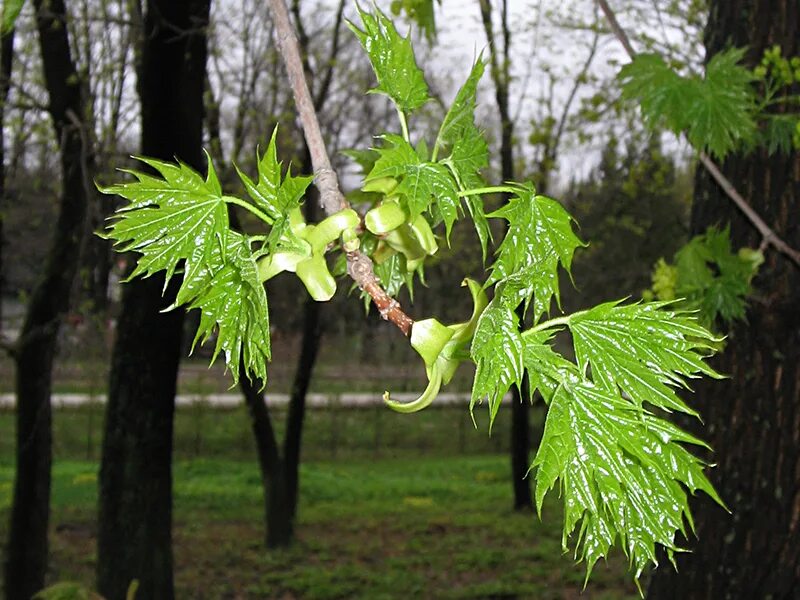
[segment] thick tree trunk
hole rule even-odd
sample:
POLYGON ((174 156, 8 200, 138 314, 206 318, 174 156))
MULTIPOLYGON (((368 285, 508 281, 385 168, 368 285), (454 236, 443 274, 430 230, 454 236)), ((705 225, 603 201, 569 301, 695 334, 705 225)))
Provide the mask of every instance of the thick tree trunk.
MULTIPOLYGON (((714 450, 711 478, 733 513, 727 514, 703 497, 695 503, 697 534, 692 553, 678 556, 678 574, 667 565, 656 572, 649 590, 648 598, 779 599, 797 598, 800 591, 800 376, 800 271, 781 255, 771 250, 755 282, 756 291, 745 321, 736 325, 726 341, 726 348, 715 367, 730 378, 720 382, 703 381, 697 385, 696 404, 708 426, 705 434, 714 450)), ((785 57, 800 54, 800 4, 795 0, 713 0, 705 39, 709 56, 730 45, 747 46, 750 65, 757 64, 765 49, 779 43, 785 57)), ((726 159, 722 170, 772 228, 794 248, 800 247, 800 153, 768 155, 763 150, 726 159)), ((701 232, 707 225, 730 222, 733 245, 757 247, 760 241, 755 230, 744 220, 706 173, 698 174, 691 226, 701 232)))
MULTIPOLYGON (((126 284, 113 352, 100 481, 97 579, 100 593, 112 600, 123 598, 132 579, 140 581, 137 597, 168 600, 174 596, 171 539, 171 513, 172 491, 171 464, 174 400, 181 347, 183 311, 160 313, 176 290, 172 285, 162 297, 163 279, 155 277, 126 284)), ((145 17, 138 87, 142 103, 142 154, 168 160, 177 157, 200 171, 206 167, 202 152, 203 84, 205 76, 206 36, 210 0, 149 0, 145 17)))
POLYGON ((84 101, 80 82, 70 52, 63 0, 36 0, 34 4, 50 110, 60 150, 62 188, 59 214, 43 275, 32 294, 16 350, 17 440, 16 472, 5 573, 5 589, 8 600, 27 599, 44 586, 47 563, 52 440, 50 394, 57 337, 63 315, 68 310, 71 290, 86 232, 87 195, 92 175, 93 153, 83 129, 84 101))

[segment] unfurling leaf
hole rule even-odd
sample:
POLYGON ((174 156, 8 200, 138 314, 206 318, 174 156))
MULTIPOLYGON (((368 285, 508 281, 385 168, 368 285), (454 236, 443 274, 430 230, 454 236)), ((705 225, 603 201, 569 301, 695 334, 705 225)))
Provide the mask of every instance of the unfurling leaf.
POLYGON ((391 21, 383 12, 376 8, 374 15, 364 11, 359 6, 358 11, 364 30, 359 29, 354 23, 348 21, 348 25, 359 40, 369 58, 378 81, 378 85, 374 91, 389 96, 402 112, 409 113, 419 108, 429 100, 428 87, 423 74, 417 65, 413 50, 409 39, 400 36, 391 21))
MULTIPOLYGON (((480 55, 473 66, 467 80, 459 90, 441 126, 435 145, 434 156, 440 147, 450 148, 450 155, 442 161, 452 170, 460 190, 481 188, 486 185, 480 173, 489 166, 488 145, 481 132, 475 125, 474 121, 477 87, 485 69, 485 63, 480 55)), ((464 201, 472 219, 481 245, 483 259, 486 259, 488 244, 491 240, 491 235, 480 195, 465 196, 464 201)))
POLYGON ((505 206, 487 216, 494 218, 502 218, 508 221, 508 231, 499 249, 488 283, 504 282, 502 299, 513 308, 523 303, 527 306, 533 298, 534 312, 534 322, 538 321, 542 314, 549 311, 552 297, 559 301, 558 268, 559 263, 569 273, 575 249, 584 245, 572 230, 573 219, 558 202, 550 198, 536 194, 531 186, 518 186, 516 194, 505 206))
POLYGON ((391 193, 400 197, 402 206, 408 214, 408 222, 412 223, 421 213, 429 211, 434 202, 445 224, 448 235, 453 223, 457 217, 457 209, 459 202, 456 183, 447 168, 442 164, 422 160, 414 149, 400 136, 389 134, 382 136, 386 144, 376 149, 379 156, 365 180, 367 184, 386 178, 392 178, 400 182, 391 193))
POLYGON ((246 190, 256 206, 268 216, 271 228, 268 240, 269 252, 275 252, 278 248, 289 249, 300 244, 291 228, 291 220, 313 178, 308 176, 295 177, 288 170, 283 181, 281 177, 282 165, 278 160, 276 140, 278 130, 276 126, 265 152, 258 162, 258 179, 255 183, 237 167, 237 172, 246 190))

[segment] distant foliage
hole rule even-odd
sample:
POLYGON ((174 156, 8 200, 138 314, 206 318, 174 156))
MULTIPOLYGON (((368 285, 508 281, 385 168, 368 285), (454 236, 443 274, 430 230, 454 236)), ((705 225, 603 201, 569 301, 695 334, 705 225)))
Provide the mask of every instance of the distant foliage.
POLYGON ((705 233, 693 238, 675 254, 673 261, 669 263, 662 258, 657 262, 652 275, 652 287, 645 292, 645 297, 666 300, 680 299, 681 306, 697 312, 698 320, 708 328, 721 329, 729 327, 733 321, 744 319, 748 298, 752 292, 751 283, 764 259, 760 251, 745 247, 734 253, 731 248, 728 229, 711 228, 705 233))
POLYGON ((732 49, 713 56, 707 65, 705 77, 695 75, 681 76, 657 54, 641 54, 621 69, 619 76, 622 82, 624 97, 637 100, 647 123, 654 129, 665 127, 677 134, 684 132, 695 148, 705 149, 721 159, 741 143, 751 141, 755 138, 757 105, 755 90, 752 84, 755 79, 753 73, 739 64, 744 54, 743 49, 732 49))

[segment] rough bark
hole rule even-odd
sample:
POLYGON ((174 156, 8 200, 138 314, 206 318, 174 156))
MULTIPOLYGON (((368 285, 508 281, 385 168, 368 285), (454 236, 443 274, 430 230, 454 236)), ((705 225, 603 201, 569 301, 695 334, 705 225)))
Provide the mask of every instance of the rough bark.
POLYGON ((59 213, 43 274, 32 294, 15 352, 17 408, 16 471, 5 572, 5 593, 9 600, 26 600, 44 586, 47 563, 51 465, 52 461, 52 420, 50 400, 53 361, 56 353, 56 342, 63 316, 69 308, 70 293, 86 231, 87 194, 92 175, 93 155, 81 119, 84 114, 83 87, 71 56, 63 0, 35 0, 34 5, 45 80, 49 98, 49 109, 59 146, 61 173, 61 193, 59 213))
MULTIPOLYGON (((181 347, 183 311, 160 312, 177 290, 172 285, 162 296, 163 278, 154 277, 126 284, 113 352, 100 479, 97 580, 99 592, 109 599, 123 598, 132 579, 139 580, 138 597, 168 600, 174 596, 171 539, 172 482, 171 465, 174 400, 181 347)), ((206 167, 202 152, 203 91, 206 59, 206 28, 209 14, 209 0, 150 0, 147 5, 142 42, 138 87, 142 105, 142 154, 168 160, 176 157, 201 171, 206 167)))
MULTIPOLYGON (((771 250, 755 282, 756 292, 745 321, 736 325, 730 333, 725 350, 714 367, 730 376, 726 381, 698 383, 695 404, 708 425, 705 434, 714 450, 711 478, 733 513, 727 514, 703 497, 694 503, 697 534, 692 553, 678 556, 679 573, 666 566, 655 573, 647 596, 652 599, 671 598, 797 598, 800 583, 800 361, 800 272, 786 256, 771 250)), ((779 43, 785 57, 800 54, 800 4, 795 0, 711 0, 706 45, 709 57, 729 45, 748 46, 748 63, 756 65, 765 49, 779 43)), ((800 247, 800 230, 796 216, 800 213, 800 153, 768 155, 761 150, 728 158, 721 167, 724 173, 771 227, 792 247, 800 247)), ((706 172, 698 173, 691 226, 696 233, 713 224, 730 222, 733 246, 757 247, 761 240, 755 229, 744 219, 706 172)))
MULTIPOLYGON (((493 32, 492 19, 492 6, 490 0, 480 0, 480 8, 482 20, 490 51, 491 76, 495 87, 495 98, 500 118, 501 134, 500 156, 502 181, 514 181, 513 122, 509 108, 509 50, 511 34, 507 18, 507 1, 503 0, 501 7, 502 42, 503 48, 499 48, 493 32)), ((511 477, 513 492, 513 506, 515 510, 530 510, 534 506, 529 483, 526 477, 530 464, 530 429, 529 408, 527 388, 527 373, 523 380, 522 390, 512 385, 512 403, 510 452, 511 464, 511 477)), ((517 311, 521 325, 524 321, 523 308, 519 307, 517 311)))

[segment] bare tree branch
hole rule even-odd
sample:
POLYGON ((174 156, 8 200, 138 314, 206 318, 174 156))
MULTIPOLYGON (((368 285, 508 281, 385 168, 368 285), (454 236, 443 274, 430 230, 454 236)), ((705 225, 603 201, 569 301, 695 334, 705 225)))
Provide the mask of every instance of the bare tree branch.
MULTIPOLYGON (((315 179, 315 184, 320 194, 320 203, 326 214, 331 215, 350 206, 341 192, 337 176, 332 167, 322 135, 314 104, 305 77, 304 68, 296 35, 284 0, 270 0, 270 6, 274 21, 278 47, 284 62, 298 113, 310 153, 315 179)), ((374 273, 372 260, 359 250, 347 253, 348 273, 361 289, 369 294, 383 318, 392 322, 408 337, 414 320, 403 312, 398 302, 390 297, 383 289, 374 273)))
MULTIPOLYGON (((785 255, 800 268, 800 252, 790 246, 771 229, 725 176, 713 160, 706 153, 701 151, 699 157, 701 163, 735 205, 759 232, 763 239, 762 245, 769 245, 785 255)), ((617 20, 614 12, 606 0, 597 0, 597 1, 607 20, 612 31, 623 46, 631 59, 635 58, 637 54, 632 45, 628 36, 617 20)))

